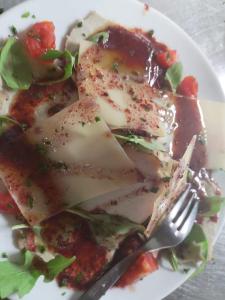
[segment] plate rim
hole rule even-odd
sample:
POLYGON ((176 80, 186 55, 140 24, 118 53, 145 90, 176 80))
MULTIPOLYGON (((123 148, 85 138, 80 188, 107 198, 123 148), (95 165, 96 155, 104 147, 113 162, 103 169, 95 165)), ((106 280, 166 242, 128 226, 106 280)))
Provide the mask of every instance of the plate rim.
MULTIPOLYGON (((209 69, 214 78, 217 85, 217 87, 216 87, 219 91, 221 95, 221 100, 225 101, 225 92, 222 87, 222 85, 214 69, 210 60, 207 56, 201 49, 200 47, 185 30, 167 16, 157 9, 151 6, 150 9, 157 15, 161 18, 162 18, 167 22, 172 23, 175 28, 185 37, 198 53, 202 58, 209 69)), ((17 13, 18 9, 23 9, 24 7, 25 11, 32 3, 39 2, 43 2, 47 1, 50 2, 54 0, 29 0, 21 3, 19 3, 12 7, 6 10, 0 17, 0 21, 5 18, 7 18, 7 16, 12 14, 17 13)), ((167 293, 162 297, 165 297, 169 295, 178 288, 185 282, 186 282, 189 277, 189 275, 188 275, 179 282, 177 282, 176 286, 171 287, 169 293, 167 293)), ((221 216, 222 220, 220 221, 222 221, 216 233, 215 242, 216 242, 225 224, 225 210, 224 210, 221 216)), ((137 0, 125 0, 131 2, 132 2, 136 5, 144 6, 144 3, 137 0)), ((72 2, 74 0, 68 0, 72 2)))

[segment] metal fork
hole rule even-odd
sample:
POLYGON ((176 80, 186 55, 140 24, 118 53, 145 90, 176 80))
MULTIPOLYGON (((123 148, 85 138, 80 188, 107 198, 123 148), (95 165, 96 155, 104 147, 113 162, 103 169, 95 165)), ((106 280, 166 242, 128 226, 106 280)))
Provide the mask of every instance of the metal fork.
POLYGON ((195 221, 197 215, 199 199, 198 199, 196 191, 192 189, 189 183, 186 188, 179 198, 169 214, 160 224, 158 228, 151 238, 146 241, 142 246, 133 253, 124 258, 110 269, 107 271, 78 299, 81 300, 97 300, 106 293, 109 288, 113 286, 135 261, 139 255, 143 253, 148 251, 159 250, 168 248, 175 247, 185 240, 190 232, 195 221))

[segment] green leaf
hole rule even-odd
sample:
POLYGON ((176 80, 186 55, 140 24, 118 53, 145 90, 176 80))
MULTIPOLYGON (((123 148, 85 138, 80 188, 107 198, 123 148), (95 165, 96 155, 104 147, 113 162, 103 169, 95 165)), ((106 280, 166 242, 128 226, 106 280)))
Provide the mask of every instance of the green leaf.
POLYGON ((162 144, 158 143, 158 142, 153 140, 150 142, 146 141, 144 138, 136 136, 137 135, 132 135, 124 136, 115 134, 113 135, 117 138, 125 141, 131 143, 138 145, 148 150, 153 151, 165 151, 165 149, 162 144))
POLYGON ((109 247, 115 244, 118 237, 125 236, 130 233, 135 231, 144 232, 145 227, 139 224, 133 222, 126 218, 119 216, 115 215, 111 215, 103 213, 90 213, 86 211, 79 208, 73 207, 75 208, 68 209, 69 212, 78 215, 83 218, 89 221, 90 226, 96 238, 97 242, 105 244, 105 246, 109 247))
POLYGON ((180 62, 173 64, 167 71, 165 77, 166 79, 169 83, 171 87, 173 92, 175 92, 182 78, 182 69, 183 71, 182 64, 180 62))
POLYGON ((75 261, 75 257, 69 258, 63 257, 65 256, 58 255, 52 260, 47 263, 48 273, 46 277, 46 281, 52 280, 58 276, 62 271, 68 267, 75 261))
POLYGON ((39 82, 38 84, 44 85, 48 85, 64 81, 72 76, 73 72, 73 68, 75 64, 76 60, 76 56, 75 58, 69 51, 65 50, 64 52, 56 50, 50 50, 42 56, 42 59, 45 60, 52 60, 59 59, 64 60, 64 71, 63 69, 64 74, 61 78, 57 79, 50 80, 39 82))
POLYGON ((24 255, 24 263, 21 265, 15 264, 8 261, 4 261, 0 262, 0 298, 3 299, 13 294, 14 293, 18 293, 19 297, 21 297, 30 292, 30 291, 34 286, 37 280, 41 274, 38 272, 33 273, 30 268, 33 260, 33 256, 31 252, 27 251, 24 255))
POLYGON ((177 258, 176 251, 172 248, 170 249, 168 249, 168 259, 174 271, 178 271, 179 267, 179 259, 177 258))
POLYGON ((0 57, 0 74, 9 88, 16 89, 28 89, 32 82, 32 71, 22 43, 15 38, 11 36, 7 41, 2 49, 0 57))
POLYGON ((205 198, 203 204, 202 202, 202 206, 199 211, 199 215, 203 217, 210 217, 214 216, 220 212, 222 208, 222 207, 225 203, 225 197, 215 196, 211 196, 213 197, 209 197, 205 198))
POLYGON ((94 43, 98 43, 102 42, 104 45, 107 41, 108 43, 109 37, 109 32, 107 32, 103 31, 91 36, 91 37, 88 38, 88 40, 94 43))
POLYGON ((0 118, 0 135, 6 130, 8 129, 8 126, 10 123, 16 125, 20 126, 23 130, 24 129, 22 125, 17 121, 5 115, 1 115, 0 118))
POLYGON ((208 258, 208 242, 205 234, 202 228, 199 224, 194 224, 194 225, 191 232, 185 241, 184 241, 179 249, 182 252, 177 251, 177 255, 181 254, 182 260, 196 264, 201 261, 206 262, 208 258))
POLYGON ((41 275, 45 275, 45 281, 50 281, 54 279, 57 275, 74 262, 75 258, 67 258, 59 255, 47 263, 43 261, 40 262, 46 266, 40 270, 34 267, 33 261, 35 256, 31 251, 26 251, 23 255, 23 264, 19 265, 8 261, 0 261, 0 299, 4 299, 4 298, 16 293, 21 297, 30 292, 30 291, 34 286, 37 280, 41 275))

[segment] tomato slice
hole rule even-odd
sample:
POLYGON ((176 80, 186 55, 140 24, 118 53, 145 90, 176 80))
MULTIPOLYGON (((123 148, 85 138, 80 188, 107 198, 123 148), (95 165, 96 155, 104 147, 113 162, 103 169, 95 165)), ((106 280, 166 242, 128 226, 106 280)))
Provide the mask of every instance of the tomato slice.
POLYGON ((155 56, 157 63, 163 68, 167 69, 173 65, 176 61, 177 59, 177 54, 175 50, 168 49, 165 51, 159 51, 155 56))
POLYGON ((15 202, 9 193, 4 193, 0 192, 0 212, 3 213, 12 215, 16 216, 20 215, 20 212, 15 202))
POLYGON ((198 94, 198 83, 195 77, 191 76, 188 76, 184 78, 180 84, 177 89, 177 93, 182 95, 185 96, 190 97, 194 97, 196 98, 198 94))
POLYGON ((121 278, 117 283, 116 286, 121 287, 125 287, 129 285, 134 283, 147 275, 157 270, 158 269, 158 265, 157 261, 152 254, 153 253, 148 252, 139 256, 135 263, 131 266, 128 270, 121 278))
POLYGON ((32 58, 38 58, 43 55, 46 51, 51 49, 55 49, 55 27, 53 23, 49 21, 43 21, 45 22, 40 22, 33 25, 28 31, 25 36, 25 42, 26 48, 29 54, 32 58))

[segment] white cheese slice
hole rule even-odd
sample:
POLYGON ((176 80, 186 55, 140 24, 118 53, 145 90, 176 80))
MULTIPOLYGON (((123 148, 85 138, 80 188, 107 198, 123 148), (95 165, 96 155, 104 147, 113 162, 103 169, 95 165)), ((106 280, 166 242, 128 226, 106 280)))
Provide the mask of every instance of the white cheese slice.
MULTIPOLYGON (((144 131, 154 136, 160 137, 167 136, 167 130, 168 124, 164 122, 163 117, 165 114, 165 110, 156 100, 162 97, 162 94, 158 91, 152 88, 146 83, 138 83, 131 79, 125 77, 109 68, 105 68, 101 63, 102 55, 104 55, 98 47, 86 41, 82 41, 80 44, 79 63, 77 69, 77 84, 80 100, 87 97, 97 102, 101 109, 101 114, 106 122, 112 129, 123 128, 144 131)), ((168 116, 169 107, 166 108, 168 116)), ((172 123, 173 118, 169 119, 172 123)), ((171 110, 171 116, 173 113, 171 108, 171 110)))
POLYGON ((221 169, 219 168, 225 169, 225 102, 211 101, 203 100, 199 102, 203 115, 206 130, 207 146, 207 153, 208 157, 207 162, 207 168, 210 169, 221 169))
MULTIPOLYGON (((44 157, 45 161, 51 162, 50 167, 44 175, 46 180, 51 179, 51 187, 48 186, 52 195, 49 194, 49 190, 41 189, 33 178, 29 169, 16 169, 16 163, 11 167, 6 167, 1 169, 1 176, 6 185, 17 203, 21 211, 30 224, 35 224, 66 208, 103 195, 110 195, 113 191, 126 189, 128 186, 137 184, 141 177, 139 173, 120 145, 111 133, 103 119, 99 120, 99 107, 92 101, 82 101, 74 104, 53 116, 39 123, 25 133, 26 140, 31 144, 40 145, 44 146, 46 151, 44 157), (32 181, 28 187, 25 183, 29 176, 32 181), (28 200, 32 198, 32 203, 28 200)), ((26 156, 30 153, 24 153, 24 158, 19 158, 26 161, 26 156)), ((18 157, 14 157, 15 162, 18 157)))
POLYGON ((80 22, 78 22, 67 37, 66 42, 66 49, 72 52, 72 53, 78 50, 80 43, 87 38, 92 35, 96 32, 101 30, 105 28, 107 26, 111 24, 111 22, 105 19, 95 12, 91 12, 80 22))

